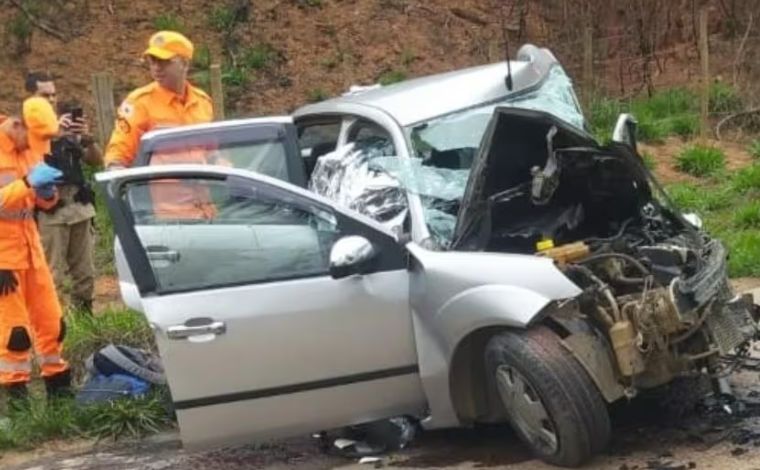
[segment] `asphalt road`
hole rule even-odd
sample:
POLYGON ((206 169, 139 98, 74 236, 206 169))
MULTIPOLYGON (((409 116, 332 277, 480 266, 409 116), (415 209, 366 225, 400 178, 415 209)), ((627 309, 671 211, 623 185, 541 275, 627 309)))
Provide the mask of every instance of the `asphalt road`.
MULTIPOLYGON (((117 445, 82 443, 64 445, 30 454, 8 454, 0 458, 0 467, 15 470, 52 470, 75 469, 87 470, 186 469, 244 469, 251 468, 297 470, 337 468, 364 469, 382 466, 403 469, 425 469, 432 468, 455 469, 495 468, 514 469, 552 469, 533 459, 507 428, 428 432, 420 436, 406 449, 383 457, 378 464, 359 464, 357 460, 322 452, 314 439, 302 438, 256 446, 247 446, 192 454, 182 450, 175 433, 164 434, 143 442, 117 445)), ((743 399, 744 411, 734 409, 730 415, 719 406, 703 408, 684 417, 676 417, 667 409, 655 408, 646 403, 638 403, 614 411, 613 418, 615 430, 612 444, 605 454, 597 457, 583 468, 621 470, 760 469, 760 382, 757 371, 745 371, 732 378, 734 392, 743 399)))

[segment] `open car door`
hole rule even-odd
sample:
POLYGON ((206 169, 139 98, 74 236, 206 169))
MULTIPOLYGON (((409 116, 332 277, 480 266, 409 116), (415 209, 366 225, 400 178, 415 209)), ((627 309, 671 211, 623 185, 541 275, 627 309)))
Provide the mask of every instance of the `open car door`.
POLYGON ((169 165, 138 168, 98 174, 124 255, 118 266, 121 279, 133 279, 140 306, 153 328, 177 413, 183 442, 188 446, 246 443, 258 438, 283 437, 403 414, 421 414, 425 403, 420 381, 409 303, 409 279, 406 250, 384 228, 366 217, 334 207, 330 202, 293 185, 249 171, 206 165, 169 165), (360 274, 337 278, 330 275, 333 246, 347 239, 369 241, 376 254, 360 274), (177 202, 157 197, 181 189, 185 211, 165 211, 162 204, 177 202), (167 191, 155 193, 157 186, 167 191))
POLYGON ((250 170, 303 187, 307 184, 304 163, 298 145, 296 128, 289 116, 276 117, 270 117, 223 121, 219 122, 154 130, 147 133, 142 137, 135 166, 175 164, 210 164, 250 170))

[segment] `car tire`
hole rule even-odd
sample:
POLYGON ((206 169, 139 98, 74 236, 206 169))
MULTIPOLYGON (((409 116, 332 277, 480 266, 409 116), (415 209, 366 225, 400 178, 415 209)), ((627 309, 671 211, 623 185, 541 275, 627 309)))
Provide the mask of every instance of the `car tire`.
POLYGON ((528 445, 536 457, 550 464, 569 467, 579 466, 607 446, 611 432, 609 414, 606 404, 596 386, 581 365, 568 350, 561 345, 558 336, 547 327, 539 326, 526 331, 507 331, 492 337, 485 348, 485 363, 488 378, 506 412, 510 423, 522 441, 528 445))

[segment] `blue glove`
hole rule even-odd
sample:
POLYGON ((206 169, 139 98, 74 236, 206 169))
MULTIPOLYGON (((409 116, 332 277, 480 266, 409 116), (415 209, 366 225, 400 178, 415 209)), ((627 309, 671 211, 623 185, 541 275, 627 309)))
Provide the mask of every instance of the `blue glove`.
POLYGON ((52 184, 48 185, 42 186, 41 187, 35 188, 35 192, 38 197, 44 200, 49 200, 55 198, 55 186, 52 184))
POLYGON ((58 182, 63 175, 61 171, 43 162, 41 162, 32 169, 27 176, 27 180, 30 186, 36 189, 36 190, 44 186, 50 186, 54 183, 58 182))

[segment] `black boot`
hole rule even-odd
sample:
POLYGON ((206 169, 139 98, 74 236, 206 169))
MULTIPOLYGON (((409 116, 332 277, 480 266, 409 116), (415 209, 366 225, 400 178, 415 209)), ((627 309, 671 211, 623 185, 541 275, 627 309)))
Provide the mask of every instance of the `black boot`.
POLYGON ((7 391, 8 401, 8 411, 11 413, 17 413, 29 410, 30 406, 29 394, 26 383, 13 383, 15 384, 4 385, 3 388, 7 391))
POLYGON ((44 378, 48 401, 59 399, 73 398, 73 393, 71 389, 71 374, 70 370, 67 370, 58 374, 44 378))

